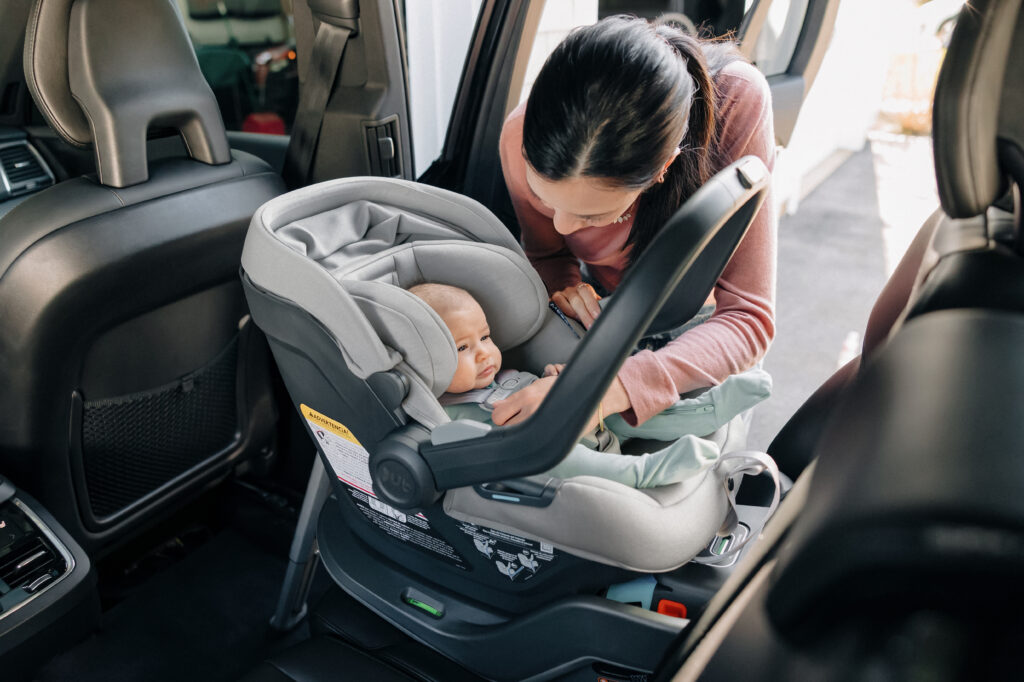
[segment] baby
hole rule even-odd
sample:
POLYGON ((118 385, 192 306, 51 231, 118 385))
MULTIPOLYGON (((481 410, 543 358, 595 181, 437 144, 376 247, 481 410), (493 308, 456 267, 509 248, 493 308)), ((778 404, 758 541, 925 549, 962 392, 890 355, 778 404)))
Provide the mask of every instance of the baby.
MULTIPOLYGON (((693 434, 680 434, 677 428, 667 429, 663 419, 656 427, 657 435, 646 435, 642 426, 629 429, 629 435, 639 437, 663 437, 668 430, 676 440, 669 446, 656 452, 635 456, 599 451, 587 446, 589 439, 577 444, 561 462, 546 473, 559 478, 588 475, 609 479, 637 488, 662 486, 688 479, 713 464, 720 454, 717 444, 693 434)), ((451 332, 458 354, 455 373, 445 395, 441 397, 442 404, 456 402, 452 398, 471 391, 491 387, 502 365, 502 354, 490 337, 490 330, 485 313, 477 301, 465 290, 448 285, 429 283, 412 286, 409 291, 423 300, 438 314, 451 332)), ((446 404, 446 412, 454 419, 470 419, 491 423, 490 414, 480 403, 446 404)), ((557 373, 560 366, 549 366, 550 373, 557 373)))

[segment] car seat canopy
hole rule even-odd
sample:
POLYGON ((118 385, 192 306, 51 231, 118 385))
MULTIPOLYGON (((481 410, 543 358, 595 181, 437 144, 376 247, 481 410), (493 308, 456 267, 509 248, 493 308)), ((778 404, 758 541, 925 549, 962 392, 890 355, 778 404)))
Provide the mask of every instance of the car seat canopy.
POLYGON ((506 350, 532 338, 547 318, 547 296, 543 284, 504 225, 475 201, 448 191, 396 180, 354 178, 338 180, 298 190, 265 205, 254 217, 242 259, 243 267, 253 283, 298 305, 319 321, 333 336, 352 372, 363 379, 376 372, 398 369, 410 383, 410 400, 403 404, 408 414, 431 427, 447 420, 434 398, 445 391, 456 369, 455 343, 443 321, 425 302, 405 290, 420 282, 436 282, 464 288, 478 300, 488 316, 496 344, 506 350))

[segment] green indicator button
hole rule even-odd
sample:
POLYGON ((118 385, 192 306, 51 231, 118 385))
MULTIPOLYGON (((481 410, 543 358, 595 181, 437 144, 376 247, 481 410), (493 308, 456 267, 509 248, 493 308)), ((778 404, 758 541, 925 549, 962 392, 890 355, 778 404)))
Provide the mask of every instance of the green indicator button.
POLYGON ((714 555, 720 555, 726 551, 732 540, 732 535, 723 537, 717 539, 712 548, 711 553, 714 555))
POLYGON ((437 608, 431 605, 411 597, 407 596, 404 598, 407 603, 422 610, 435 617, 439 618, 443 616, 443 610, 437 608))

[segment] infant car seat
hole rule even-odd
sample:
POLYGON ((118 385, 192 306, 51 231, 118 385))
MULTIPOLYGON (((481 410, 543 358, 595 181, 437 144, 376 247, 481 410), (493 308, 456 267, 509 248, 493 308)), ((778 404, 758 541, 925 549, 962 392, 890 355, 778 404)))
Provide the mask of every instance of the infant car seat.
POLYGON ((597 598, 600 588, 644 574, 670 571, 691 560, 728 520, 730 505, 721 480, 705 477, 643 491, 587 475, 563 481, 533 474, 550 469, 566 455, 640 335, 673 327, 696 314, 765 198, 769 176, 759 159, 746 157, 724 169, 686 203, 646 250, 591 330, 581 340, 548 306, 545 288, 506 228, 486 209, 470 199, 436 188, 394 179, 350 178, 306 187, 268 202, 254 216, 242 255, 243 279, 255 323, 267 334, 287 388, 328 471, 338 503, 325 505, 316 536, 328 572, 342 587, 404 631, 478 672, 492 678, 519 679, 600 660, 648 671, 685 621, 597 598), (449 331, 428 305, 404 289, 427 280, 468 289, 488 313, 494 340, 505 354, 505 365, 538 373, 545 362, 569 363, 540 408, 525 424, 482 432, 448 419, 437 400, 454 372, 456 353, 449 331))

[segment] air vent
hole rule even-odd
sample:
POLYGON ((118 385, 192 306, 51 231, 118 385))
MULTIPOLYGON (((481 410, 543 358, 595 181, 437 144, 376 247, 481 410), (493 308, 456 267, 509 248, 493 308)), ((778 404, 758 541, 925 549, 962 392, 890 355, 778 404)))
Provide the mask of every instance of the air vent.
POLYGON ((60 576, 64 569, 64 562, 40 536, 28 536, 16 544, 12 551, 0 559, 0 579, 10 591, 19 587, 31 594, 60 576))
POLYGON ((15 196, 41 189, 54 183, 54 177, 40 157, 30 146, 27 142, 21 141, 0 146, 0 179, 7 194, 11 196, 15 196))
POLYGON ((398 116, 394 115, 381 121, 363 122, 366 140, 370 175, 389 177, 398 177, 402 175, 401 158, 401 147, 398 129, 398 116))

